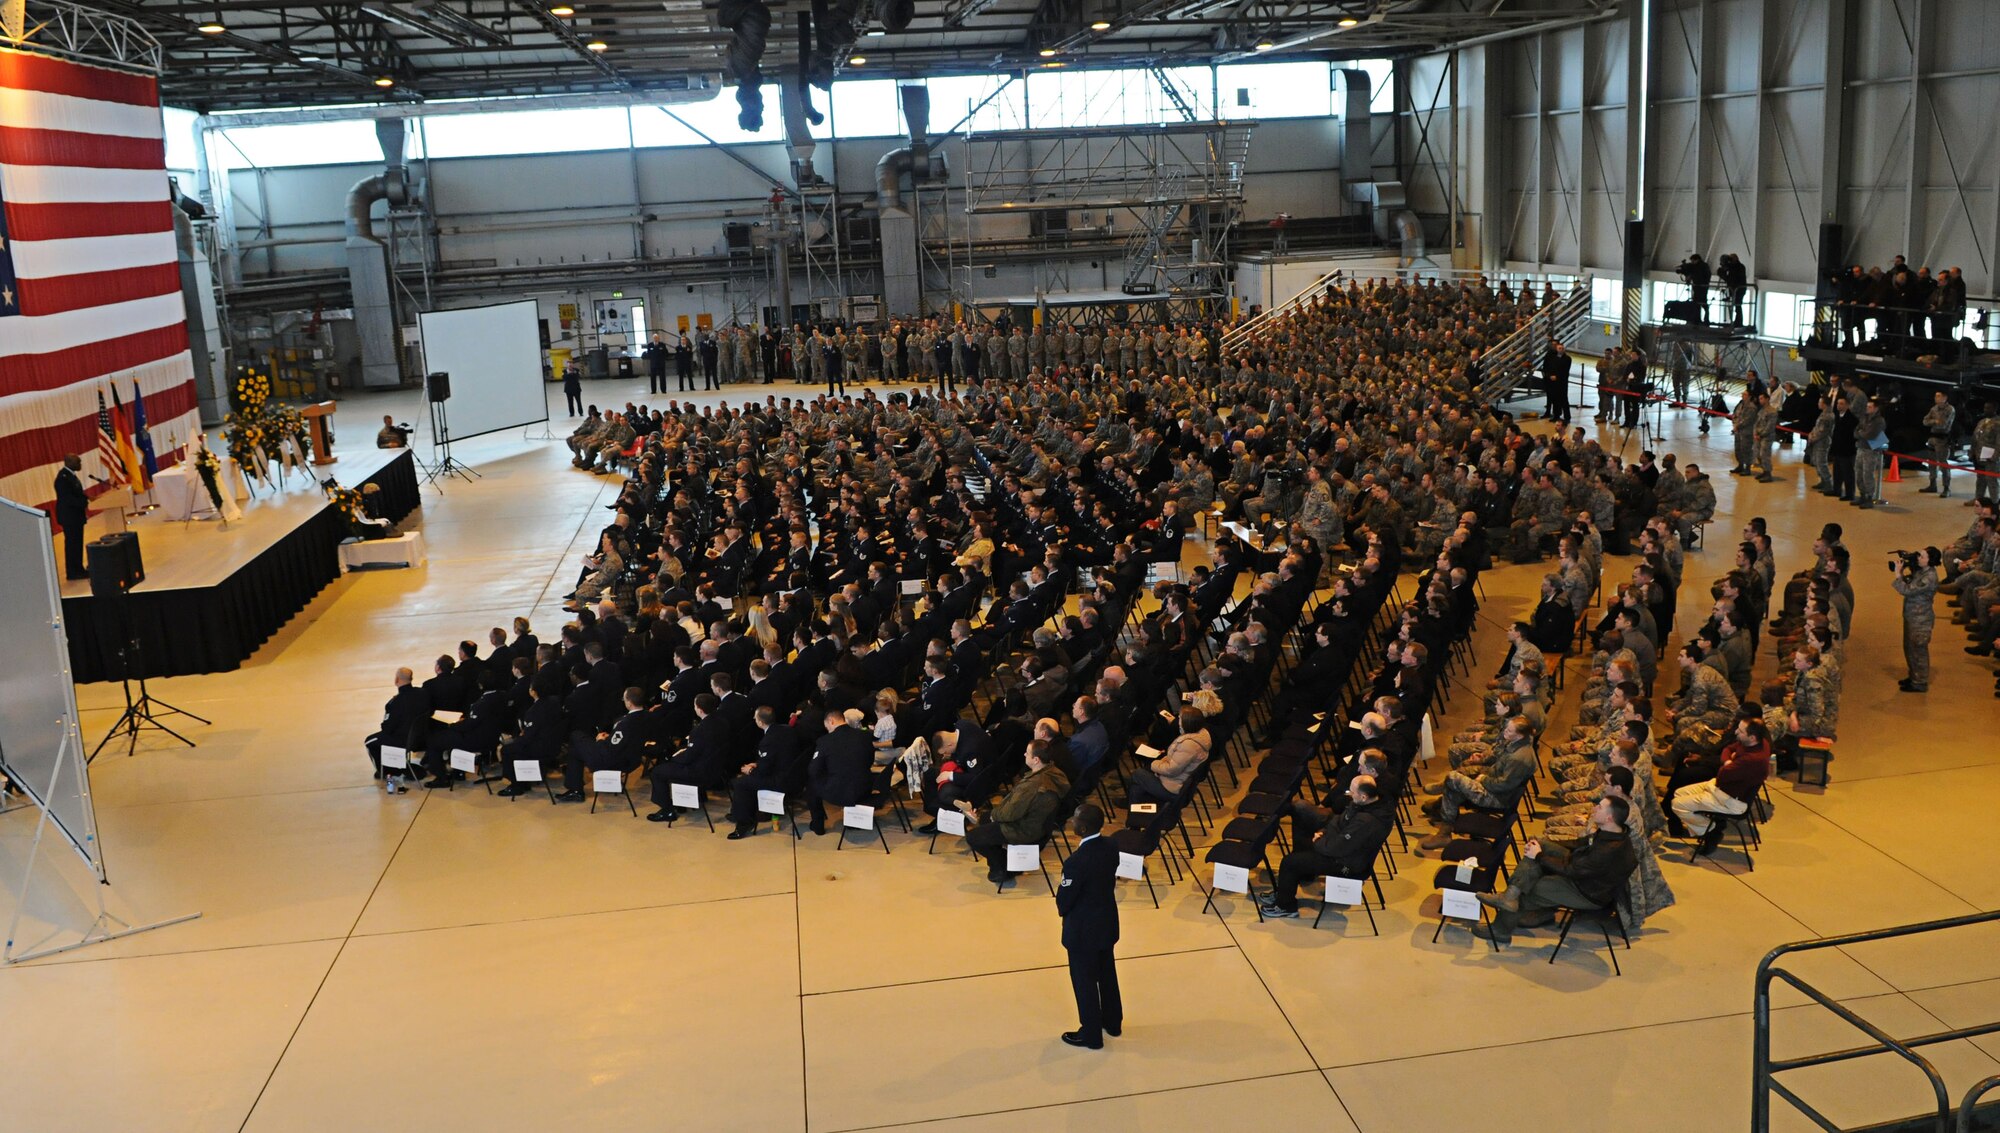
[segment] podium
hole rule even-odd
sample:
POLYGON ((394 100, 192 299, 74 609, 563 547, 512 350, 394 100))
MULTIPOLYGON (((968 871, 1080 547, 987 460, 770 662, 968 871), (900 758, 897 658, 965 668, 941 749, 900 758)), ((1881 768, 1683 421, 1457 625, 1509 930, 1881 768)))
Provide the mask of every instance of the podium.
POLYGON ((330 419, 336 409, 336 402, 324 401, 306 406, 300 410, 301 416, 310 422, 313 453, 311 463, 317 466, 335 463, 337 459, 332 452, 332 441, 330 427, 330 419))
POLYGON ((106 491, 91 501, 91 506, 87 516, 84 535, 87 540, 94 540, 105 535, 123 533, 128 529, 127 514, 134 504, 133 493, 127 488, 120 487, 106 491))

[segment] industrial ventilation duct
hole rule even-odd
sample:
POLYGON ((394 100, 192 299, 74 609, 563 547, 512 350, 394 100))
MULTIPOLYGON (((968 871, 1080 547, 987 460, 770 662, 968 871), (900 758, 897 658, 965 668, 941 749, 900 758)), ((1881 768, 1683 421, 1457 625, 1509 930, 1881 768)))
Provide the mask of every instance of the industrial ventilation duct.
POLYGON ((907 177, 914 186, 945 179, 946 168, 942 153, 932 150, 928 138, 928 91, 920 82, 897 87, 909 133, 909 144, 885 153, 877 163, 876 172, 884 281, 884 299, 888 314, 894 318, 919 315, 921 287, 916 216, 903 200, 903 180, 907 177))
POLYGON ((373 231, 371 214, 374 203, 382 200, 397 208, 412 201, 404 160, 405 120, 395 117, 376 119, 376 129, 386 164, 383 172, 357 182, 348 192, 345 248, 351 287, 354 324, 361 349, 362 369, 360 384, 366 389, 392 388, 401 384, 395 312, 385 244, 373 231))
POLYGON ((1340 170, 1349 201, 1370 206, 1373 234, 1380 243, 1398 242, 1404 258, 1423 258, 1424 246, 1421 219, 1407 206, 1404 184, 1397 180, 1377 180, 1374 175, 1372 157, 1374 142, 1371 117, 1372 85, 1367 72, 1357 69, 1337 69, 1334 73, 1344 94, 1340 170))

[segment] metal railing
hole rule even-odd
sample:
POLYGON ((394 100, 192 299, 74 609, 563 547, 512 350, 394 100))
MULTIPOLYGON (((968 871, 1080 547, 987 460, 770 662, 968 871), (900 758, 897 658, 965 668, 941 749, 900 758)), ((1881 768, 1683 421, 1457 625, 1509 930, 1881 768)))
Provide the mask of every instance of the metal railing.
POLYGON ((1366 285, 1372 282, 1408 282, 1425 279, 1435 279, 1456 283, 1483 280, 1495 290, 1505 285, 1517 292, 1523 287, 1530 287, 1538 294, 1551 285, 1566 296, 1581 287, 1584 296, 1583 307, 1588 312, 1590 276, 1505 270, 1460 269, 1414 266, 1396 271, 1358 270, 1344 266, 1323 274, 1284 302, 1273 305, 1226 331, 1222 341, 1224 350, 1234 349, 1263 327, 1308 305, 1325 293, 1330 286, 1366 285))
POLYGON ((1478 399, 1489 404, 1502 400, 1509 391, 1522 385, 1540 363, 1549 341, 1573 342, 1578 331, 1590 317, 1591 291, 1588 277, 1577 278, 1557 302, 1540 308, 1518 328, 1483 353, 1481 363, 1486 375, 1477 393, 1478 399))
POLYGON ((1777 1094, 1821 1128, 1837 1133, 1842 1128, 1776 1079, 1781 1073, 1891 1052, 1921 1070, 1931 1087, 1935 1104, 1933 1129, 1938 1133, 1950 1133, 1954 1126, 1962 1133, 1972 1128, 1971 1116, 1980 1097, 2000 1084, 2000 1075, 1976 1083, 1965 1095, 1954 1123, 1952 1102, 1942 1076, 1928 1059, 1917 1053, 1918 1048, 2000 1032, 2000 1021, 1898 1039, 1880 1029, 1788 970, 1774 965, 1787 955, 1916 935, 1981 924, 2000 922, 2000 910, 1782 945, 1769 952, 1759 963, 1756 975, 1754 1008, 1752 1133, 1770 1130, 1771 1096, 1777 1094), (1774 1059, 1771 1054, 1771 983, 1780 980, 1872 1039, 1869 1044, 1788 1059, 1774 1059))

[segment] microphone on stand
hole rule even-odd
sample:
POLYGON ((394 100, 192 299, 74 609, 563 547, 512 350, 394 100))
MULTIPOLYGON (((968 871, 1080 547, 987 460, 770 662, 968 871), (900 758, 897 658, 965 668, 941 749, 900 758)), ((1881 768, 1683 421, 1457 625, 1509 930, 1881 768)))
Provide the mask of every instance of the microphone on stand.
POLYGON ((100 485, 110 486, 108 481, 102 477, 93 474, 86 473, 92 481, 100 485))

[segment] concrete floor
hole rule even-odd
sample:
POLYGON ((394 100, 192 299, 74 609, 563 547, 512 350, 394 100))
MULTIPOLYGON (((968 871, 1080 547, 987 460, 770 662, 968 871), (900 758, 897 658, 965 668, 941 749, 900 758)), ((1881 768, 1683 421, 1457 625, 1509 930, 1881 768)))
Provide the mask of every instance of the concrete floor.
MULTIPOLYGON (((1832 786, 1772 785, 1777 810, 1752 873, 1734 855, 1665 865, 1680 904, 1648 924, 1614 976, 1593 936, 1547 964, 1552 934, 1531 931, 1497 957, 1456 927, 1432 944, 1431 867, 1405 857, 1375 938, 1346 918, 1261 924, 1240 900, 1219 920, 1185 880, 1155 911, 1141 889, 1123 893, 1127 1034, 1094 1054, 1055 1041, 1073 1021, 1053 905, 1037 879, 996 896, 967 858, 891 833, 892 855, 770 835, 731 844, 697 824, 665 829, 610 812, 464 791, 385 797, 370 784, 359 739, 373 728, 392 673, 527 612, 546 637, 615 483, 568 469, 563 445, 502 433, 455 446, 484 479, 423 493, 429 567, 343 577, 236 673, 154 682, 153 693, 212 719, 192 749, 152 740, 92 767, 117 912, 134 921, 200 910, 197 921, 0 972, 0 1111, 16 1130, 738 1129, 836 1131, 892 1126, 981 1131, 1105 1128, 1526 1129, 1569 1125, 1628 1130, 1743 1129, 1749 1116, 1751 971, 1780 942, 1996 907, 2000 874, 1978 840, 2000 787, 1991 666, 1962 656, 1962 634, 1940 627, 1930 694, 1900 695, 1899 620, 1882 552, 1956 538, 1970 510, 1892 484, 1889 507, 1866 514, 1807 492, 1795 449, 1775 485, 1728 477, 1728 438, 1670 414, 1658 448, 1713 469, 1721 506, 1708 550, 1691 554, 1681 621, 1691 626, 1744 518, 1766 516, 1784 575, 1798 568, 1820 523, 1837 518, 1854 550, 1858 602, 1832 786)), ((1896 1034, 1994 1018, 2000 1009, 2000 932, 1813 955, 1798 970, 1896 1034)), ((1845 1124, 1918 1110, 1929 1094, 1914 1069, 1880 1058, 1796 1076, 1794 1085, 1845 1124)), ((1502 625, 1528 610, 1540 572, 1507 566, 1488 574, 1475 677, 1498 664, 1502 625)), ((89 921, 70 860, 34 887, 21 941, 89 921)), ((1779 1053, 1850 1045, 1860 1037, 1791 995, 1776 1027, 1779 1053)), ((2000 1039, 1933 1049, 1954 1091, 2000 1069, 2000 1039)), ((32 811, 0 817, 0 873, 11 885, 27 853, 32 811)), ((420 416, 412 396, 396 393, 343 402, 349 433, 384 412, 420 416)), ((116 686, 80 689, 89 743, 115 718, 116 686)), ((593 401, 637 396, 635 382, 591 388, 593 401)), ((1459 696, 1444 728, 1461 726, 1473 699, 1459 696)), ((1574 704, 1565 698, 1551 726, 1566 731, 1574 704)))

